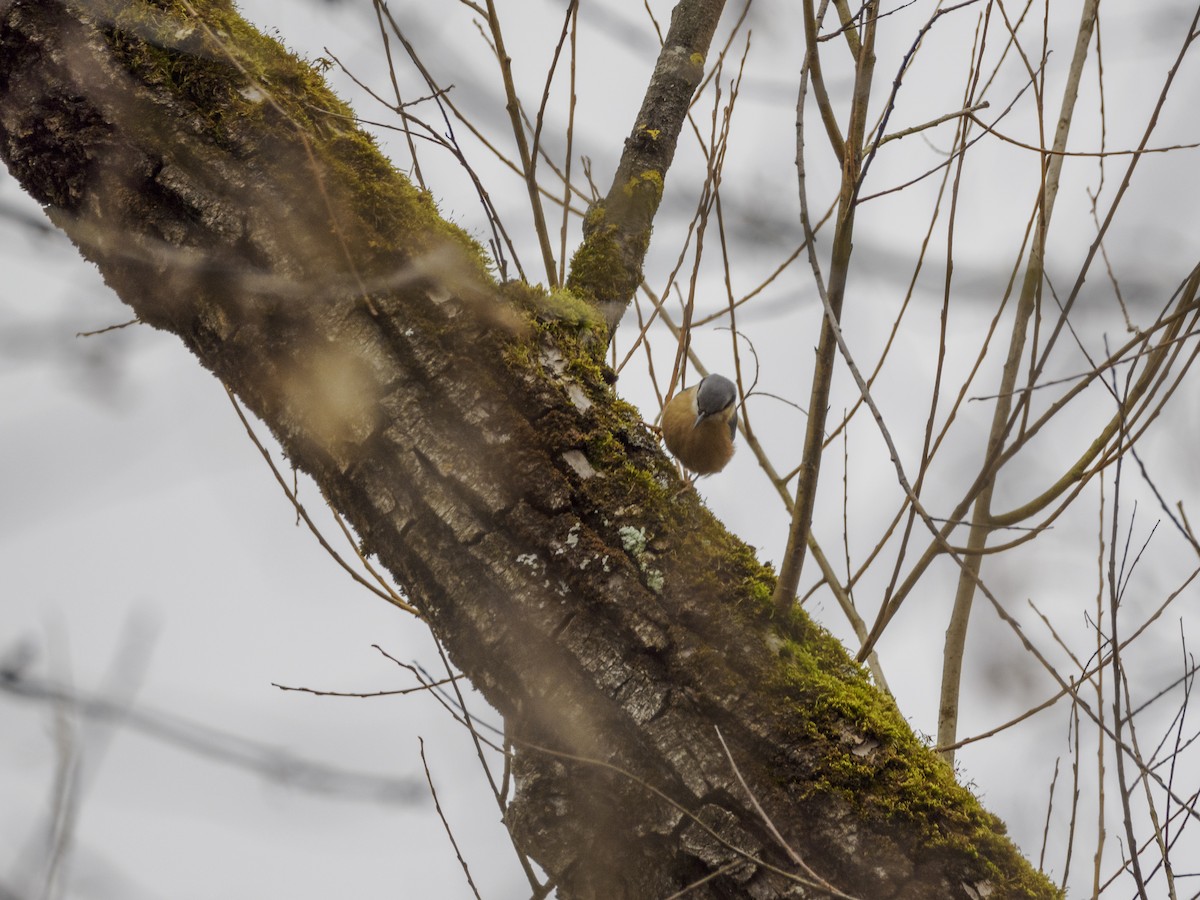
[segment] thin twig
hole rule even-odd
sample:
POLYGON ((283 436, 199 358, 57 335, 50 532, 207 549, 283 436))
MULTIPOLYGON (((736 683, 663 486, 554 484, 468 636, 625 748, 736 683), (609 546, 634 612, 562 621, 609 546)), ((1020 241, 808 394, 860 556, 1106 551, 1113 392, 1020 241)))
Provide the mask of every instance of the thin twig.
POLYGON ((488 24, 495 44, 495 51, 501 69, 502 79, 507 100, 506 106, 517 145, 522 171, 529 196, 530 205, 549 287, 558 287, 557 271, 536 179, 536 156, 531 154, 521 118, 520 105, 512 75, 511 58, 507 53, 494 0, 486 0, 488 24))
MULTIPOLYGON (((353 579, 378 596, 395 606, 420 618, 421 612, 402 598, 376 573, 371 570, 379 582, 379 587, 369 582, 349 565, 331 546, 312 520, 294 492, 289 488, 264 445, 259 440, 231 389, 225 384, 225 389, 238 417, 250 439, 269 466, 274 476, 298 514, 303 520, 323 548, 353 579)), ((350 541, 361 561, 366 562, 356 545, 350 541)), ((342 525, 344 534, 349 538, 349 534, 342 525)))
POLYGON ((786 840, 762 807, 754 793, 744 779, 718 726, 714 726, 714 730, 729 762, 731 770, 746 794, 756 812, 778 844, 787 853, 788 857, 819 885, 836 896, 844 896, 842 893, 808 866, 797 852, 786 840))
POLYGON ((481 896, 473 880, 467 863, 462 854, 451 827, 442 809, 426 757, 423 737, 419 737, 420 755, 430 792, 434 802, 436 810, 473 894, 477 900, 481 900, 481 896))
POLYGON ((75 336, 82 338, 95 336, 117 330, 123 329, 141 322, 140 318, 135 318, 125 322, 108 326, 100 329, 89 331, 77 332, 75 336))

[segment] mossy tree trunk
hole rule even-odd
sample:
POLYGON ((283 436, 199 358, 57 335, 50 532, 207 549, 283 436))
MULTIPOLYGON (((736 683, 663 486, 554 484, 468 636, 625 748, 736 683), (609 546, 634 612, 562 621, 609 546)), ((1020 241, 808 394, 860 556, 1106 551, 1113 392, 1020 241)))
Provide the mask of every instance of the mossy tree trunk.
POLYGON ((307 472, 403 589, 458 665, 503 716, 514 747, 517 790, 506 819, 519 844, 551 874, 562 897, 661 897, 711 875, 689 897, 859 896, 865 898, 1049 897, 1056 894, 1003 837, 1003 829, 920 743, 837 643, 798 612, 783 622, 770 613, 771 574, 681 486, 635 410, 615 398, 602 362, 605 328, 524 286, 497 287, 489 281, 477 247, 436 216, 431 203, 392 169, 309 68, 251 29, 223 2, 160 3, 0 0, 0 151, 11 172, 145 323, 172 332, 273 431, 295 465, 307 472))

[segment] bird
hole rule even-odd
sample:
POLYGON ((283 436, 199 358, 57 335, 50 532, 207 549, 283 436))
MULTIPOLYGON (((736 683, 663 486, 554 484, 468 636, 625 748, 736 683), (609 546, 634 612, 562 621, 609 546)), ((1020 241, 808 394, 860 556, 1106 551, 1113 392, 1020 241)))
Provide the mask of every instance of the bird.
POLYGON ((733 442, 737 425, 737 390, 732 381, 718 374, 710 374, 695 385, 675 395, 663 407, 661 422, 662 435, 667 448, 685 468, 699 475, 709 475, 720 471, 729 463, 734 451, 733 442))

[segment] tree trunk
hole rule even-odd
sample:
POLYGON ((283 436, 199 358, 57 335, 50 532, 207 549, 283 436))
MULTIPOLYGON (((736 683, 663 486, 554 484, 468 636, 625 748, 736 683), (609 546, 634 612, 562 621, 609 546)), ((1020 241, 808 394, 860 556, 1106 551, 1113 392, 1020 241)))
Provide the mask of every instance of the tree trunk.
POLYGON ((614 397, 602 358, 606 333, 602 316, 528 286, 491 284, 479 248, 436 216, 431 202, 391 168, 310 68, 252 29, 221 0, 174 2, 0 0, 0 150, 10 170, 143 322, 172 332, 273 431, 295 465, 309 474, 420 611, 455 662, 504 717, 513 745, 517 792, 505 818, 518 843, 554 877, 561 897, 664 897, 697 882, 691 897, 1050 897, 1057 892, 1015 851, 1002 828, 923 745, 837 642, 798 611, 781 621, 770 610, 773 575, 682 486, 635 410, 614 397))

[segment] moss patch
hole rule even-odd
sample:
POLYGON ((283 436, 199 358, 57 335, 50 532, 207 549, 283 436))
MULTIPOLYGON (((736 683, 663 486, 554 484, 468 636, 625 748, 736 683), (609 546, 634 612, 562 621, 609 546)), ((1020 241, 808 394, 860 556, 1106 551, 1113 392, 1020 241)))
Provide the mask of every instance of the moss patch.
MULTIPOLYGON (((375 259, 385 265, 393 265, 397 254, 455 248, 454 264, 471 270, 464 274, 481 283, 491 283, 487 257, 481 246, 459 228, 442 219, 431 196, 410 183, 379 150, 372 138, 359 129, 353 111, 329 90, 317 64, 309 64, 244 20, 227 0, 161 0, 157 3, 107 3, 106 33, 113 50, 139 82, 162 89, 194 111, 193 127, 216 147, 238 154, 280 150, 282 158, 300 161, 292 177, 307 179, 308 192, 321 191, 338 228, 368 232, 345 235, 377 251, 375 259), (282 153, 284 147, 296 148, 296 152, 282 153)), ((369 270, 371 260, 355 260, 369 270)))
POLYGON ((971 792, 957 783, 952 768, 915 736, 890 698, 872 685, 864 668, 853 661, 840 643, 821 627, 808 623, 802 635, 783 641, 770 687, 790 711, 794 737, 812 756, 813 779, 790 786, 799 799, 815 799, 833 793, 884 829, 897 826, 922 835, 920 851, 930 856, 947 855, 967 867, 963 877, 1000 887, 996 896, 1044 898, 1061 896, 1045 878, 1031 868, 1007 838, 1004 823, 983 808, 971 792))
POLYGON ((585 239, 577 249, 572 259, 566 286, 578 295, 593 303, 620 296, 622 291, 630 290, 629 280, 623 270, 621 249, 616 238, 618 229, 615 225, 607 221, 607 210, 602 202, 594 205, 585 216, 584 227, 585 239))
POLYGON ((607 335, 605 321, 593 305, 570 288, 560 288, 548 291, 542 287, 514 281, 505 284, 502 289, 503 293, 517 308, 525 310, 543 333, 559 327, 568 331, 574 330, 574 337, 582 338, 584 344, 591 348, 591 339, 605 340, 607 335))

